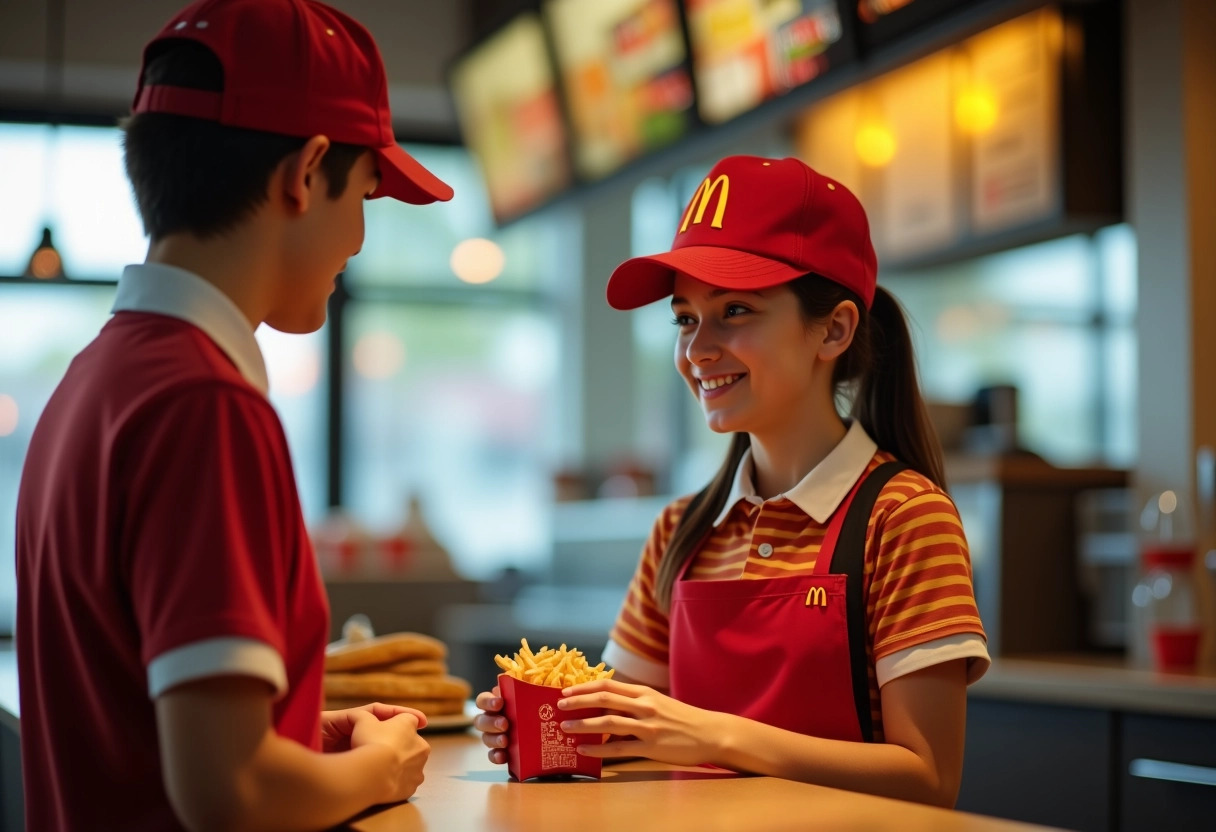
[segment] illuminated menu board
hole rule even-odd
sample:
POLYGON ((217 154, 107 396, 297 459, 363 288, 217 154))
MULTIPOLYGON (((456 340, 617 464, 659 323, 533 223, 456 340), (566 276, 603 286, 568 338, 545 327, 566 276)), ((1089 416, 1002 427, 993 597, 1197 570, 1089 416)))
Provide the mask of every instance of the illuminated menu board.
POLYGON ((677 0, 549 0, 542 9, 552 32, 557 61, 572 126, 575 164, 580 176, 593 179, 607 175, 637 156, 680 139, 693 124, 693 89, 677 0))
MULTIPOLYGON (((912 262, 1062 218, 1068 202, 1065 149, 1068 139, 1060 118, 1067 109, 1060 82, 1065 21, 1058 8, 1038 9, 817 102, 801 116, 794 133, 798 155, 816 169, 853 189, 866 207, 874 244, 881 261, 912 262)), ((1094 181, 1108 178, 1093 143, 1073 139, 1073 187, 1091 199, 1094 181), (1085 164, 1097 159, 1090 169, 1079 167, 1078 149, 1085 164)), ((1090 201, 1083 210, 1116 215, 1117 208, 1089 209, 1090 201)), ((1101 124, 1112 117, 1095 109, 1101 124)))
POLYGON ((687 0, 686 6, 693 53, 700 116, 707 122, 720 123, 747 111, 765 101, 816 78, 850 53, 837 0, 687 0))
POLYGON ((473 152, 482 167, 493 215, 499 223, 528 211, 569 186, 573 180, 556 86, 539 15, 523 14, 458 59, 450 72, 451 88, 466 146, 473 152))

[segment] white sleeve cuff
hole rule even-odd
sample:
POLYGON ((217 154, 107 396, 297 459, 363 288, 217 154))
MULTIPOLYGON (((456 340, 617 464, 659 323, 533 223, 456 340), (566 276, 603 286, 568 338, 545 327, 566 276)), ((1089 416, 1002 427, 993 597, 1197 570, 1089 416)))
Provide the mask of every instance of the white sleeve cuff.
POLYGON ((149 663, 147 670, 150 699, 155 699, 171 688, 186 682, 209 677, 234 675, 254 677, 269 682, 277 699, 287 692, 287 681, 284 663, 278 652, 266 643, 250 638, 226 637, 198 641, 161 653, 149 663))
POLYGON ((604 649, 601 658, 608 667, 615 669, 632 680, 651 687, 667 690, 670 686, 668 666, 642 657, 626 649, 610 638, 604 649))
POLYGON ((984 638, 976 634, 964 633, 941 638, 908 648, 878 659, 876 663, 876 677, 880 688, 892 680, 919 670, 956 659, 967 659, 967 685, 972 684, 984 675, 991 663, 984 638))

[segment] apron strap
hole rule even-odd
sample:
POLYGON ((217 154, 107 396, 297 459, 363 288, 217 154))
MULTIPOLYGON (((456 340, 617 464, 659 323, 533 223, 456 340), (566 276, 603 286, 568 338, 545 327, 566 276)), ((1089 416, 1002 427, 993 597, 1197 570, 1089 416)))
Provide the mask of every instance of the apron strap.
POLYGON ((868 630, 864 594, 864 566, 869 520, 878 497, 884 486, 897 474, 908 467, 902 462, 892 461, 879 466, 862 479, 860 486, 852 496, 834 551, 827 553, 833 563, 833 572, 846 575, 847 626, 853 691, 858 720, 864 742, 874 742, 869 683, 869 665, 867 653, 868 630))

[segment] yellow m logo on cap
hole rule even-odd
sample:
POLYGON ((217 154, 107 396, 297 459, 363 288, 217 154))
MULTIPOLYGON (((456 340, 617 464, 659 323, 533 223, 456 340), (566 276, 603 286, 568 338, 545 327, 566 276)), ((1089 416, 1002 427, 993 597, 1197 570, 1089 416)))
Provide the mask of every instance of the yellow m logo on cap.
POLYGON ((679 233, 686 231, 690 223, 697 224, 701 223, 711 198, 721 185, 721 193, 718 199, 711 226, 720 230, 729 195, 729 177, 723 173, 711 182, 707 176, 699 186, 688 206, 679 233), (694 204, 696 208, 695 218, 693 214, 694 204))
POLYGON ((813 605, 822 607, 826 607, 827 603, 826 590, 821 586, 810 588, 806 597, 805 606, 813 605))

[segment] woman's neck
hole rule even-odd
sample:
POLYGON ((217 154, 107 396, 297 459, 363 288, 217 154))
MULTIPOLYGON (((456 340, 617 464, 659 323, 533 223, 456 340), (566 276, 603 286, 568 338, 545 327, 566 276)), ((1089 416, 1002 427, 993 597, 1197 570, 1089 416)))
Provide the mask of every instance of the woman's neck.
POLYGON ((796 423, 796 429, 763 435, 751 434, 751 448, 754 470, 754 484, 757 494, 764 500, 791 490, 838 445, 847 433, 847 427, 832 406, 826 411, 808 415, 796 423))

